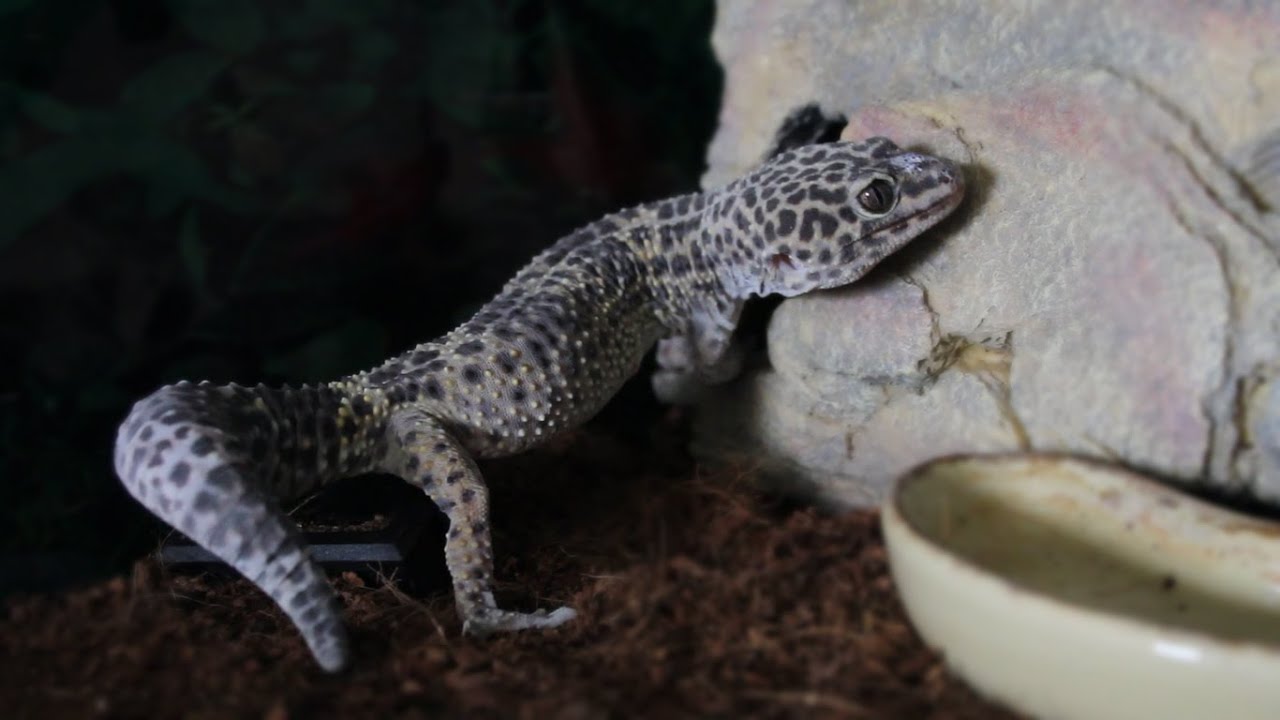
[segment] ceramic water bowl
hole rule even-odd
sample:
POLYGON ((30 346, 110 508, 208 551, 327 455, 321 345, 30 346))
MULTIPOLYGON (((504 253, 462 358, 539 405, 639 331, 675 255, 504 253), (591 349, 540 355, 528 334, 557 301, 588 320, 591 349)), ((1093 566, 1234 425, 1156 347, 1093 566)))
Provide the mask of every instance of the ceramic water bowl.
POLYGON ((1280 525, 1221 509, 1123 470, 1060 455, 1010 455, 947 458, 925 465, 900 479, 881 516, 893 575, 909 615, 926 642, 942 651, 951 668, 988 697, 1040 718, 1126 719, 1280 718, 1280 525))

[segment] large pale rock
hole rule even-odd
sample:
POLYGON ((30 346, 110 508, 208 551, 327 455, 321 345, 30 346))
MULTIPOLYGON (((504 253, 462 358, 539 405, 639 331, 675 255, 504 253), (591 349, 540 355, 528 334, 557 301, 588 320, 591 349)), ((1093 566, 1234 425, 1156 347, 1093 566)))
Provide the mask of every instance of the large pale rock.
POLYGON ((879 134, 965 163, 971 193, 956 215, 856 287, 788 300, 777 309, 767 330, 770 366, 711 394, 701 407, 695 449, 706 457, 729 458, 760 469, 789 489, 840 506, 876 503, 896 474, 922 461, 951 452, 1022 449, 1073 451, 1120 462, 1172 480, 1237 491, 1280 505, 1280 218, 1269 151, 1279 153, 1280 91, 1280 3, 1093 3, 859 2, 832 0, 781 3, 721 2, 714 42, 728 79, 721 128, 711 148, 708 186, 731 178, 756 162, 774 125, 793 107, 810 100, 850 115, 846 138, 879 134))

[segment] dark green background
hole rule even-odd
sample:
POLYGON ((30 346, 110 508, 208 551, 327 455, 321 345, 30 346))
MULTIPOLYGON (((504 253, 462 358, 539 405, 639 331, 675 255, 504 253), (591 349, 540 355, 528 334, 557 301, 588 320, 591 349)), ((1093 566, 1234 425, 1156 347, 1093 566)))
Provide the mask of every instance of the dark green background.
POLYGON ((118 570, 153 544, 157 527, 121 490, 110 465, 114 430, 131 402, 159 385, 185 378, 270 383, 321 381, 363 368, 450 327, 495 291, 524 260, 571 228, 621 206, 695 188, 718 107, 721 78, 708 44, 713 12, 710 2, 631 0, 429 2, 425 0, 0 0, 0 505, 0 588, 31 587, 118 570))

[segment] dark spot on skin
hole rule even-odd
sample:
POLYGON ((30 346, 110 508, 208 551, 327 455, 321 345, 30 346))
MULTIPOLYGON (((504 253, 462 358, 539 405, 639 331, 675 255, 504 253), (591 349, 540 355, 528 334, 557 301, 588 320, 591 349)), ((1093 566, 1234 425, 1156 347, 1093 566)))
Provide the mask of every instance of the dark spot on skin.
POLYGON ((425 392, 427 396, 433 399, 441 399, 443 396, 443 390, 439 382, 434 379, 429 379, 423 386, 425 392))
POLYGON ((185 486, 189 479, 191 467, 187 462, 179 461, 172 469, 169 480, 174 486, 179 487, 185 486))
POLYGON ((181 422, 191 422, 195 420, 195 416, 192 412, 185 410, 173 410, 159 418, 160 422, 169 425, 175 424, 181 422))
POLYGON ((833 206, 842 205, 847 202, 848 197, 847 192, 843 187, 827 188, 816 184, 809 189, 809 198, 813 200, 825 203, 833 206))
POLYGON ((465 473, 461 471, 455 471, 447 475, 444 482, 448 485, 452 485, 463 479, 465 477, 465 473))
POLYGON ((410 455, 405 462, 405 468, 407 473, 412 475, 416 472, 420 464, 418 457, 415 455, 410 455))
POLYGON ((670 219, 673 215, 673 209, 670 202, 663 202, 658 204, 657 213, 659 219, 670 219))
POLYGON ((783 209, 778 214, 778 220, 777 235, 780 237, 785 237, 791 234, 795 230, 796 224, 796 216, 795 212, 789 209, 783 209))
POLYGON ((907 197, 915 197, 934 189, 939 185, 939 178, 935 175, 930 174, 918 177, 901 185, 899 191, 902 196, 907 197))
POLYGON ((801 249, 794 254, 796 258, 801 261, 806 261, 812 256, 812 252, 808 249, 801 249))
POLYGON ((832 254, 830 248, 823 248, 819 253, 817 257, 818 262, 822 264, 829 264, 832 259, 832 254))
POLYGON ((422 350, 416 351, 412 354, 411 359, 412 362, 417 365, 421 365, 426 363, 439 357, 439 351, 434 349, 422 350))
POLYGON ((869 155, 877 159, 883 159, 895 154, 899 151, 898 147, 890 141, 884 138, 873 138, 867 142, 869 155))
POLYGON ((198 457, 204 457, 213 451, 215 447, 214 442, 207 436, 201 436, 193 442, 190 449, 193 454, 198 457))
POLYGON ((676 246, 676 233, 670 228, 662 228, 658 232, 662 238, 662 250, 670 250, 676 246))
POLYGON ((661 277, 666 274, 668 267, 668 263, 666 257, 659 255, 651 260, 652 273, 655 278, 661 277))
POLYGON ((358 416, 363 417, 368 415, 371 411, 371 405, 361 396, 356 396, 351 399, 351 406, 354 413, 358 416))
POLYGON ((206 480, 208 485, 221 490, 228 491, 233 489, 238 478, 238 473, 231 465, 221 465, 208 472, 206 480))
POLYGON ((299 591, 290 600, 288 604, 295 609, 300 608, 305 606, 313 599, 310 593, 303 591, 299 591))
POLYGON ((456 351, 458 354, 466 356, 473 355, 483 351, 485 347, 484 342, 478 339, 474 339, 459 345, 456 351))
POLYGON ((146 442, 150 440, 153 435, 153 428, 149 425, 142 429, 141 433, 138 437, 142 442, 146 442))
POLYGON ((838 227, 838 222, 835 217, 815 208, 808 208, 804 212, 800 230, 800 237, 802 241, 810 241, 814 236, 816 227, 821 233, 822 237, 830 237, 838 227))
POLYGON ((436 442, 433 447, 433 452, 440 454, 445 453, 448 449, 448 445, 443 442, 436 442))
POLYGON ((390 381, 395 378, 396 374, 386 369, 380 369, 369 374, 367 379, 371 384, 382 385, 390 381))
POLYGON ((465 489, 460 495, 460 500, 465 504, 469 504, 474 501, 475 495, 475 491, 471 489, 465 489))
POLYGON ((840 264, 848 264, 853 262, 860 254, 859 244, 855 243, 851 243, 842 247, 840 255, 840 264))
POLYGON ((193 502, 192 509, 197 512, 204 513, 211 513, 217 511, 220 505, 217 498, 212 494, 201 490, 196 496, 193 502))

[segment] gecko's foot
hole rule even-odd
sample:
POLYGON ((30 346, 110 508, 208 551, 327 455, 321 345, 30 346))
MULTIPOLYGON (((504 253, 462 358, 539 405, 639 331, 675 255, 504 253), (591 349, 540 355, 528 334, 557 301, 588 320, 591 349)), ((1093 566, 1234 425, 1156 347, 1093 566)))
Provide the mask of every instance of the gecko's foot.
POLYGON ((476 637, 483 637, 500 632, 508 632, 529 629, 543 629, 557 627, 576 618, 578 613, 570 607, 561 607, 553 611, 539 610, 532 613, 520 613, 493 609, 474 615, 464 622, 462 633, 476 637))
POLYGON ((662 403, 673 405, 695 405, 705 396, 708 390, 708 384, 693 373, 660 369, 654 372, 651 378, 652 387, 655 395, 662 403))

